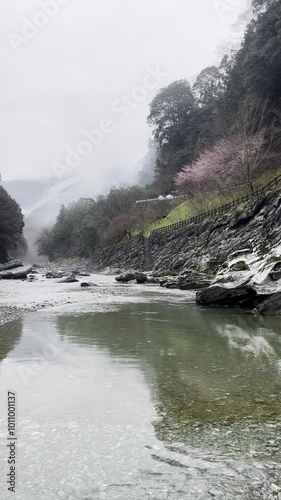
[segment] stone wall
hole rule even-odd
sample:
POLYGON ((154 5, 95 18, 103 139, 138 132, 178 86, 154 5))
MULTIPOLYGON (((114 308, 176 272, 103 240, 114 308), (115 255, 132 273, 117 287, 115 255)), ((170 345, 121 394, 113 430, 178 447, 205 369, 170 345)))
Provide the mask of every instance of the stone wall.
POLYGON ((96 252, 93 259, 94 269, 99 271, 105 268, 117 269, 124 270, 133 269, 142 271, 144 268, 144 239, 142 235, 130 239, 127 243, 126 243, 116 248, 109 246, 99 250, 96 252))

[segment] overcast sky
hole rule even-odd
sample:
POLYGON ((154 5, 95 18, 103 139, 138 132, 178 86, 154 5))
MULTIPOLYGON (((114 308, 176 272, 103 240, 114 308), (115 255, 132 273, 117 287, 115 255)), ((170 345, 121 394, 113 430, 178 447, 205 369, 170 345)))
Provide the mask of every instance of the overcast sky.
POLYGON ((95 183, 96 191, 106 185, 130 180, 136 163, 144 156, 150 131, 146 122, 149 103, 159 89, 174 80, 184 78, 193 79, 204 67, 218 62, 218 45, 229 36, 231 25, 248 4, 247 0, 49 0, 1 0, 1 92, 1 172, 3 180, 16 179, 63 177, 68 183, 73 178, 79 181, 81 186, 95 183), (80 143, 93 128, 91 149, 88 142, 80 143), (79 149, 83 156, 66 157, 67 153, 79 149))

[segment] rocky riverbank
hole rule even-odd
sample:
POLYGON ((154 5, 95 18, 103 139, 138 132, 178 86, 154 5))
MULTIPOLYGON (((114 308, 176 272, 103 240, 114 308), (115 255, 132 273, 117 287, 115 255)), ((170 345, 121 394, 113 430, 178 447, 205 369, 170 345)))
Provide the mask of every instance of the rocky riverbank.
POLYGON ((121 269, 126 280, 126 273, 130 275, 133 268, 137 274, 142 273, 146 265, 146 252, 149 247, 149 259, 153 263, 147 281, 158 280, 162 287, 201 291, 197 295, 198 304, 217 306, 245 307, 257 313, 266 314, 281 314, 281 197, 280 188, 268 192, 246 204, 236 207, 226 214, 207 218, 200 225, 193 223, 186 227, 174 231, 153 232, 147 243, 142 234, 116 249, 108 248, 101 252, 97 252, 94 261, 94 266, 100 270, 106 268, 121 269))
POLYGON ((73 290, 66 285, 73 283, 78 284, 78 291, 83 286, 94 286, 95 284, 88 280, 91 275, 89 272, 90 264, 88 260, 77 259, 65 260, 64 262, 42 265, 33 264, 25 267, 21 260, 11 259, 6 263, 0 265, 0 325, 15 320, 27 312, 36 311, 42 309, 70 304, 72 300, 75 302, 75 298, 70 295, 73 290), (62 287, 63 283, 67 286, 62 287))

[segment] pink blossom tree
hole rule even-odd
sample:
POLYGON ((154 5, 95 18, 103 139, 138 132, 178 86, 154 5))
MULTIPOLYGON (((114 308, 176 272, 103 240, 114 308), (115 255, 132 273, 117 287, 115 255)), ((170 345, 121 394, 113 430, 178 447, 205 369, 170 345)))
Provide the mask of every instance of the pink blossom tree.
POLYGON ((205 151, 193 164, 184 166, 174 179, 177 186, 200 189, 208 187, 215 188, 222 192, 231 187, 243 184, 247 186, 250 192, 254 192, 253 181, 258 171, 263 164, 271 158, 274 147, 274 142, 279 139, 280 133, 270 122, 268 110, 268 102, 254 99, 250 99, 245 101, 240 108, 236 119, 232 128, 229 132, 229 136, 226 136, 218 141, 212 148, 205 151))
POLYGON ((206 150, 193 164, 184 166, 175 178, 176 185, 180 187, 195 187, 195 189, 202 189, 202 186, 211 186, 216 188, 223 193, 227 188, 241 184, 246 184, 250 191, 254 193, 253 180, 254 174, 257 169, 262 157, 261 153, 264 142, 264 132, 259 132, 248 138, 242 134, 237 134, 230 139, 221 139, 210 149, 206 150))

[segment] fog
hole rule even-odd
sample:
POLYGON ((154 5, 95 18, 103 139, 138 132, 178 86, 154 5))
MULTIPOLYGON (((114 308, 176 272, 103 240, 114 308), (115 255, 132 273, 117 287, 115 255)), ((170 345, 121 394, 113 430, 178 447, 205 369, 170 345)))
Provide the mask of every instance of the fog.
MULTIPOLYGON (((18 189, 22 206, 28 212, 46 202, 55 204, 84 196, 93 196, 106 191, 112 184, 131 183, 136 180, 136 165, 146 152, 147 141, 151 133, 146 121, 149 103, 160 88, 177 79, 186 78, 193 81, 202 68, 219 61, 218 45, 230 36, 232 24, 249 5, 249 0, 147 0, 141 2, 105 0, 101 1, 85 0, 10 0, 6 3, 2 0, 0 25, 2 41, 0 54, 1 66, 5 70, 1 80, 1 112, 0 123, 2 142, 1 176, 3 181, 40 180, 47 183, 44 190, 36 189, 36 182, 32 195, 24 189, 18 189)), ((7 188, 14 195, 14 182, 8 182, 7 188)))

